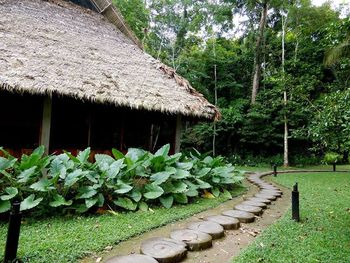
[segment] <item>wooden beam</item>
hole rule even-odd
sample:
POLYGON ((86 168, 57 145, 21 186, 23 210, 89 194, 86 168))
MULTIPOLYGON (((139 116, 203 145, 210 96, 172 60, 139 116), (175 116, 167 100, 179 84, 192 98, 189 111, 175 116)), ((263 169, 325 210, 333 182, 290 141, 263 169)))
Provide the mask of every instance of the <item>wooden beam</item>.
POLYGON ((44 145, 45 147, 45 154, 49 154, 50 140, 51 121, 52 105, 52 98, 47 96, 47 97, 44 98, 43 105, 43 113, 41 127, 40 141, 40 145, 44 145))
POLYGON ((175 153, 176 153, 180 152, 181 142, 182 126, 182 124, 181 115, 177 115, 176 122, 175 139, 175 153))

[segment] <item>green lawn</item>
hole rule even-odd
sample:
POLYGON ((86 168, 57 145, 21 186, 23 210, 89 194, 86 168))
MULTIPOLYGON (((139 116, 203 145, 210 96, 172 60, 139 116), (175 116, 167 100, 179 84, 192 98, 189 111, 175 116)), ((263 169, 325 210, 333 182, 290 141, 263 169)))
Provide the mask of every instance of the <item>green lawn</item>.
POLYGON ((264 231, 262 235, 257 238, 254 243, 245 250, 232 262, 265 262, 294 262, 306 263, 311 262, 333 263, 350 262, 350 172, 345 173, 313 173, 291 174, 280 175, 272 179, 281 184, 291 188, 295 182, 299 182, 300 200, 300 205, 302 222, 296 223, 291 220, 291 211, 289 210, 287 214, 275 224, 264 231))
MULTIPOLYGON (((76 262, 78 258, 90 255, 94 252, 103 250, 106 246, 116 244, 131 237, 142 233, 162 225, 181 219, 189 217, 194 214, 207 209, 215 207, 228 199, 222 196, 215 199, 199 199, 192 204, 175 206, 170 209, 160 208, 154 208, 152 212, 136 212, 120 213, 116 215, 107 214, 98 216, 62 217, 40 220, 30 220, 26 221, 22 224, 19 250, 19 255, 24 262, 47 263, 53 262, 58 263, 76 262)), ((7 231, 7 224, 0 224, 0 262, 2 262, 7 231)), ((242 194, 246 189, 242 187, 237 187, 231 194, 235 196, 242 194)))

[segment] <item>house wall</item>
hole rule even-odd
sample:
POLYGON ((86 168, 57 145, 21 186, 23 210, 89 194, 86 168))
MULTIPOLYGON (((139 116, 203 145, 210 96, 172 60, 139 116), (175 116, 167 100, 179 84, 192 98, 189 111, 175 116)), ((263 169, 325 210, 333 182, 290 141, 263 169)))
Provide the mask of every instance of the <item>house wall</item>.
POLYGON ((17 156, 30 151, 42 144, 49 145, 49 153, 59 153, 66 150, 75 154, 80 150, 90 147, 94 153, 110 153, 113 147, 125 152, 132 147, 142 148, 146 150, 155 151, 166 143, 171 143, 171 151, 175 152, 176 143, 175 139, 179 132, 176 128, 178 117, 154 112, 149 112, 98 104, 86 103, 72 99, 55 96, 51 98, 39 96, 21 95, 0 91, 0 103, 4 117, 0 124, 0 145, 9 150, 17 156))

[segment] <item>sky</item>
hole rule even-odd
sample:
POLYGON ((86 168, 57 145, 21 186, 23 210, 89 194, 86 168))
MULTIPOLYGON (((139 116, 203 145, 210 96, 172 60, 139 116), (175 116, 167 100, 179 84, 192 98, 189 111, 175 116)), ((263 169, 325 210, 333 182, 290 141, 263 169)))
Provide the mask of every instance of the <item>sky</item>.
MULTIPOLYGON (((332 5, 340 6, 339 5, 339 4, 344 3, 349 3, 349 0, 332 0, 329 2, 333 3, 332 5)), ((312 3, 317 6, 319 6, 328 1, 326 0, 312 0, 312 3)))

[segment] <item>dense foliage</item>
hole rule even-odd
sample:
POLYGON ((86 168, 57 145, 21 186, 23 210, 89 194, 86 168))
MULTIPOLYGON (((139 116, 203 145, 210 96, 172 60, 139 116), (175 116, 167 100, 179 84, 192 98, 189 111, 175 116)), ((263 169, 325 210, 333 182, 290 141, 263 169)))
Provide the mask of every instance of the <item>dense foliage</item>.
POLYGON ((95 162, 90 162, 90 149, 88 148, 74 156, 67 152, 59 155, 44 156, 44 146, 39 147, 30 155, 24 155, 18 160, 0 148, 6 157, 0 157, 0 213, 8 211, 12 200, 17 199, 21 200, 21 211, 34 208, 42 214, 46 212, 51 214, 58 211, 83 213, 97 208, 112 210, 118 207, 129 210, 147 210, 149 205, 160 203, 166 208, 170 208, 174 203, 187 204, 191 198, 200 196, 213 197, 221 194, 230 195, 228 189, 243 179, 233 166, 226 163, 222 157, 215 157, 205 156, 194 150, 189 156, 184 156, 180 153, 169 155, 170 145, 165 145, 154 154, 140 149, 132 148, 125 155, 113 148, 113 157, 103 154, 94 155, 95 162))
MULTIPOLYGON (((171 0, 161 1, 127 1, 117 0, 116 4, 121 7, 129 23, 133 25, 141 19, 147 28, 141 32, 137 26, 133 27, 140 32, 147 51, 171 66, 190 81, 194 87, 204 94, 209 101, 217 104, 224 117, 215 127, 216 139, 215 147, 217 153, 234 158, 242 163, 257 162, 264 160, 281 162, 283 154, 284 121, 288 122, 290 160, 292 164, 320 162, 325 152, 332 151, 341 154, 346 161, 349 150, 349 108, 348 104, 350 75, 349 40, 350 21, 346 4, 335 11, 328 2, 320 6, 313 6, 310 0, 286 1, 276 0, 254 1, 235 1, 229 0, 207 1, 171 0), (256 102, 251 104, 252 76, 255 54, 260 51, 262 73, 256 102), (264 2, 268 7, 267 20, 260 49, 256 51, 256 41, 264 2), (144 10, 135 16, 130 16, 127 10, 134 6, 139 11, 138 5, 143 5, 144 10), (282 65, 282 43, 284 39, 284 62, 282 65), (285 90, 287 94, 287 102, 285 106, 283 95, 285 90)), ((210 123, 195 125, 187 125, 184 147, 195 147, 204 152, 213 151, 212 139, 214 132, 214 125, 210 123)))

